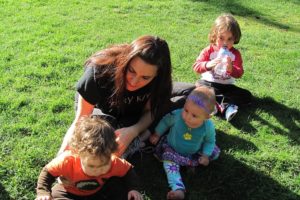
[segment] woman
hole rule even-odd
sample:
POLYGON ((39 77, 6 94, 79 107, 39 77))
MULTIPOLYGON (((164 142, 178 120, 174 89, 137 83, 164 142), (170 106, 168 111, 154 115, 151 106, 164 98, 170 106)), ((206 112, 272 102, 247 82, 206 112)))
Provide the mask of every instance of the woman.
POLYGON ((86 115, 91 115, 96 107, 103 113, 111 117, 117 122, 114 126, 116 129, 115 131, 119 145, 118 155, 122 155, 132 141, 138 136, 146 131, 155 118, 165 113, 169 107, 172 88, 171 75, 171 63, 169 47, 165 40, 154 36, 143 36, 136 39, 130 44, 116 45, 98 52, 90 57, 85 63, 85 72, 78 82, 76 86, 78 94, 78 100, 76 116, 71 126, 65 136, 59 152, 61 152, 66 148, 73 133, 75 125, 80 117, 86 115))

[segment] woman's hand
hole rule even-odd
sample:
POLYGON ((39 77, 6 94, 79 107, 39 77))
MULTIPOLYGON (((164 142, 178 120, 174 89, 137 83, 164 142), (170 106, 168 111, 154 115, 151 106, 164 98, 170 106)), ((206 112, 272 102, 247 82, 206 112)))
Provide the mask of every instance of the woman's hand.
POLYGON ((198 159, 199 164, 205 166, 207 166, 209 164, 209 160, 208 156, 204 155, 200 155, 202 156, 198 159))
POLYGON ((130 192, 129 190, 128 196, 128 200, 143 200, 143 198, 141 194, 137 191, 135 190, 131 190, 130 192))
POLYGON ((121 156, 125 151, 129 145, 139 134, 135 128, 131 126, 132 127, 127 127, 115 130, 116 138, 116 140, 119 146, 118 151, 116 154, 117 156, 121 156))
POLYGON ((161 137, 157 134, 155 133, 151 135, 149 139, 150 142, 154 145, 156 145, 160 138, 161 137))

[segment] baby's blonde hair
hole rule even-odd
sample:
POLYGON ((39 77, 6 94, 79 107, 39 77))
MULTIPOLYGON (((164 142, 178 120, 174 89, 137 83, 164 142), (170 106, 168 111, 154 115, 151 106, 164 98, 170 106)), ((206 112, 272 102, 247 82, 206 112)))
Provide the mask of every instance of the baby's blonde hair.
POLYGON ((209 39, 212 44, 215 44, 218 36, 221 33, 225 31, 230 31, 232 34, 234 38, 234 44, 238 44, 242 35, 241 32, 240 27, 236 19, 230 14, 222 14, 224 15, 220 15, 215 21, 208 36, 209 39))
POLYGON ((215 94, 214 90, 210 87, 206 86, 198 86, 188 95, 187 100, 191 100, 192 101, 201 108, 205 110, 208 114, 210 114, 214 111, 216 102, 215 94))
POLYGON ((116 139, 115 135, 114 130, 109 123, 104 120, 94 116, 91 117, 83 116, 76 125, 74 133, 71 139, 70 146, 80 155, 85 154, 83 153, 88 153, 94 156, 105 158, 110 158, 111 154, 115 152, 118 146, 115 140, 116 139))

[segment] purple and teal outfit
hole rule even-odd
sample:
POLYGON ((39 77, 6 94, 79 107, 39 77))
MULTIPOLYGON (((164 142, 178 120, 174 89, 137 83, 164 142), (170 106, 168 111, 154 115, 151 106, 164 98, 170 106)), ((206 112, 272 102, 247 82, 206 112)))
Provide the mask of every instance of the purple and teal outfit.
POLYGON ((169 186, 174 190, 185 190, 185 187, 182 181, 179 169, 180 169, 180 166, 199 166, 198 159, 203 155, 207 155, 211 161, 217 159, 220 153, 220 149, 216 145, 215 135, 216 135, 214 126, 212 120, 205 120, 201 126, 196 128, 189 128, 184 121, 182 117, 183 109, 177 109, 166 115, 163 118, 155 128, 156 133, 161 136, 169 129, 170 129, 167 135, 163 137, 157 146, 155 154, 163 161, 164 168, 167 175, 169 186))

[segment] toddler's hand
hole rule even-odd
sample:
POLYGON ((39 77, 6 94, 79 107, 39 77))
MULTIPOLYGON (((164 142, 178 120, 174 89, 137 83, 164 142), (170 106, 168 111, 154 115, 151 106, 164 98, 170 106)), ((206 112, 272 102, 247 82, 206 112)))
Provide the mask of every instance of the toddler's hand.
POLYGON ((205 166, 207 166, 209 163, 209 158, 206 156, 205 155, 201 155, 201 156, 198 160, 199 164, 205 166))
POLYGON ((128 196, 128 200, 143 200, 143 198, 141 194, 137 191, 135 190, 131 190, 130 192, 129 190, 128 196))
POLYGON ((221 60, 220 58, 217 58, 212 60, 208 62, 207 61, 206 68, 207 70, 211 70, 212 69, 218 64, 222 61, 221 60))
POLYGON ((227 73, 231 74, 232 70, 233 67, 231 58, 228 56, 227 59, 227 65, 226 69, 227 73))
POLYGON ((150 142, 154 145, 156 145, 160 138, 160 136, 155 133, 151 135, 149 139, 150 142))

